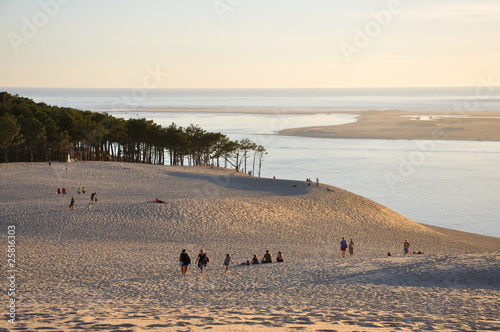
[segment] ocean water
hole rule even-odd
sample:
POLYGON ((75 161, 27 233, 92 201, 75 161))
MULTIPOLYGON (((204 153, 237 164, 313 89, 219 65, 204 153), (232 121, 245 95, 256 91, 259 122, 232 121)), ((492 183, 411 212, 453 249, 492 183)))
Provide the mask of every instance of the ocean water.
POLYGON ((276 136, 276 131, 286 128, 355 122, 354 116, 346 114, 284 114, 278 110, 318 109, 355 110, 371 109, 438 110, 452 114, 465 110, 500 110, 498 92, 488 97, 475 97, 473 88, 385 89, 252 90, 155 90, 129 104, 134 92, 126 89, 21 89, 7 88, 2 90, 28 97, 45 103, 96 111, 108 111, 115 116, 126 118, 148 118, 165 127, 173 122, 182 127, 197 124, 207 131, 222 132, 234 140, 248 137, 257 143, 264 145, 268 152, 263 161, 262 176, 301 180, 319 178, 320 182, 343 188, 376 201, 418 222, 481 234, 500 237, 500 174, 497 169, 500 164, 500 142, 472 141, 426 141, 392 140, 331 139, 276 136), (270 110, 264 114, 230 113, 158 112, 153 109, 168 108, 240 108, 270 110), (151 110, 138 112, 137 109, 151 110))
POLYGON ((326 89, 143 89, 139 88, 129 89, 66 89, 44 88, 0 88, 0 91, 5 91, 23 96, 28 96, 36 101, 58 106, 97 111, 145 109, 158 108, 241 108, 275 110, 286 109, 290 110, 302 109, 363 110, 371 109, 384 110, 392 109, 405 110, 471 111, 479 110, 484 111, 499 110, 500 100, 500 87, 456 87, 452 88, 348 88, 326 89))

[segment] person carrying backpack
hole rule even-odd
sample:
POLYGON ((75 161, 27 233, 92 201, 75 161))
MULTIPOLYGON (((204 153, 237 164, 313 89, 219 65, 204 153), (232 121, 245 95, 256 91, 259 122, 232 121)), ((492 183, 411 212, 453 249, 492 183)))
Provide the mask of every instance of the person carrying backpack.
POLYGON ((197 259, 196 262, 196 263, 200 269, 200 274, 203 274, 203 271, 209 261, 209 257, 206 254, 203 249, 201 249, 197 259))

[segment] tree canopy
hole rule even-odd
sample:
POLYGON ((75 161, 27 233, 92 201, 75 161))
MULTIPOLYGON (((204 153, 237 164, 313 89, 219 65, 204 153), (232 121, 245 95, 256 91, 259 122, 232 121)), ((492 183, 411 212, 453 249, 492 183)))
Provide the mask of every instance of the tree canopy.
POLYGON ((263 147, 246 138, 239 141, 231 141, 225 134, 208 132, 196 125, 192 124, 186 128, 179 127, 174 123, 165 128, 145 118, 125 120, 121 118, 116 118, 106 113, 76 110, 72 108, 63 108, 35 102, 31 99, 10 94, 6 92, 0 92, 0 148, 3 152, 3 162, 13 161, 20 162, 30 161, 35 162, 54 160, 66 160, 68 155, 72 158, 81 161, 104 161, 137 162, 156 164, 181 165, 210 165, 221 166, 221 159, 224 163, 223 167, 231 167, 239 171, 246 168, 248 153, 254 151, 254 158, 259 157, 259 175, 263 147))

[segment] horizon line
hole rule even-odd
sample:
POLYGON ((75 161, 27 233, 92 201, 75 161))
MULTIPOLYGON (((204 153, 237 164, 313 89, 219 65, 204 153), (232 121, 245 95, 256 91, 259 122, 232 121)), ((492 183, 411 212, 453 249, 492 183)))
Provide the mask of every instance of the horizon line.
MULTIPOLYGON (((408 89, 431 88, 474 88, 477 86, 471 85, 464 85, 448 86, 444 85, 440 86, 381 86, 339 87, 264 87, 266 88, 258 87, 237 88, 235 87, 183 87, 161 88, 155 88, 150 90, 304 90, 325 89, 323 90, 332 89, 408 89)), ((134 89, 129 87, 52 87, 30 86, 0 86, 0 89, 90 89, 99 90, 134 89)), ((500 85, 487 85, 493 87, 500 87, 500 85)))

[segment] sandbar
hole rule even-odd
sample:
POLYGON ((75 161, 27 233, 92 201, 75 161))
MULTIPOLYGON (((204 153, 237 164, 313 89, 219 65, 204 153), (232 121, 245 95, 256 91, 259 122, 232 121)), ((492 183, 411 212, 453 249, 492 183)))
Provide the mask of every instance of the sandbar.
MULTIPOLYGON (((462 112, 458 113, 452 112, 424 111, 363 111, 354 113, 359 114, 356 122, 348 124, 284 129, 279 132, 279 135, 309 137, 332 138, 386 139, 425 140, 463 140, 486 141, 500 141, 500 112, 462 112)), ((341 112, 345 114, 354 112, 341 112)))

